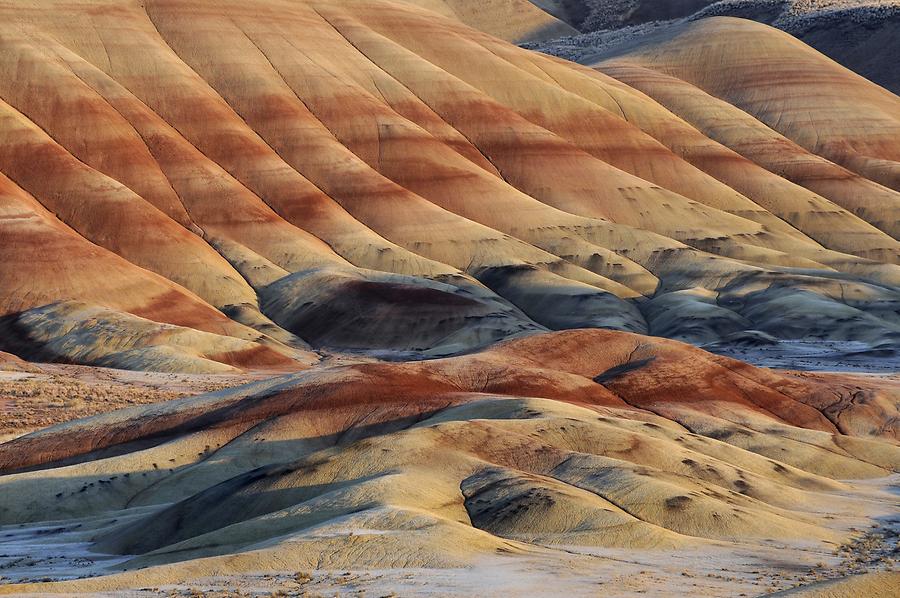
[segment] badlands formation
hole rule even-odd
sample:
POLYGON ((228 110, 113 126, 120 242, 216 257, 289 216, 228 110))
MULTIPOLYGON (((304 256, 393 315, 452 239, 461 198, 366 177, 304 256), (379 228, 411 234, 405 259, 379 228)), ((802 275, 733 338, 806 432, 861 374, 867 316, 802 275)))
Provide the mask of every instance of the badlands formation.
POLYGON ((225 596, 235 586, 255 595, 355 595, 359 590, 401 595, 557 595, 560 587, 587 597, 602 587, 608 595, 752 595, 845 575, 871 596, 890 596, 900 576, 888 572, 896 549, 896 501, 883 484, 846 479, 882 480, 899 466, 897 392, 882 392, 874 381, 785 374, 761 369, 673 341, 615 331, 579 330, 529 336, 467 356, 403 363, 369 363, 319 368, 207 395, 128 409, 56 426, 0 445, 1 571, 10 578, 0 594, 107 594, 136 589, 138 597, 196 592, 225 596))
POLYGON ((585 34, 555 40, 539 35, 537 26, 530 42, 544 42, 544 48, 554 54, 576 60, 593 53, 600 47, 618 44, 686 20, 698 20, 716 16, 728 16, 749 19, 776 27, 787 32, 856 72, 896 93, 900 92, 900 70, 896 58, 900 50, 900 0, 531 0, 534 4, 585 34))
POLYGON ((0 444, 0 594, 216 595, 419 594, 444 595, 753 595, 800 586, 814 595, 891 596, 896 589, 900 392, 896 369, 900 327, 900 99, 778 29, 730 17, 685 22, 595 54, 590 65, 579 65, 512 45, 572 33, 570 26, 521 0, 275 0, 0 0, 0 371, 35 383, 55 367, 94 368, 119 382, 143 371, 183 376, 179 396, 255 379, 245 386, 133 407, 45 428, 0 444), (854 361, 854 373, 770 371, 696 347, 763 361, 761 355, 817 347, 854 361))
MULTIPOLYGON (((711 19, 590 69, 520 49, 460 22, 408 3, 361 1, 19 0, 0 4, 0 206, 0 349, 30 359, 132 369, 211 373, 313 364, 321 350, 398 351, 427 356, 449 355, 525 334, 582 327, 613 328, 703 344, 755 335, 854 342, 881 349, 895 347, 900 336, 900 100, 777 30, 743 21, 711 19)), ((499 10, 468 19, 486 27, 504 21, 499 10)), ((446 13, 461 12, 466 3, 442 2, 446 13)))

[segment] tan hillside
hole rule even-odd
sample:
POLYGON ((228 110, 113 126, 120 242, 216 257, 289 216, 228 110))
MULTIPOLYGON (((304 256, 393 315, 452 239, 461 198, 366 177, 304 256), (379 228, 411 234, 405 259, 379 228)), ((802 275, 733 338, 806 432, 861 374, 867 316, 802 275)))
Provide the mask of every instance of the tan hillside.
MULTIPOLYGON (((423 362, 362 364, 319 369, 203 396, 118 411, 50 428, 0 445, 0 525, 37 523, 53 511, 64 536, 88 543, 98 554, 127 555, 98 572, 105 576, 71 582, 0 586, 0 593, 23 591, 65 593, 176 584, 226 570, 233 575, 258 571, 425 567, 470 567, 493 553, 515 558, 562 558, 565 546, 641 549, 651 560, 674 550, 744 551, 755 560, 771 537, 821 557, 854 536, 844 526, 886 497, 837 479, 881 477, 900 466, 900 450, 895 443, 845 430, 842 422, 867 413, 861 404, 830 408, 812 398, 833 384, 817 378, 791 378, 712 355, 677 342, 612 331, 573 331, 530 337, 467 356, 423 362)), ((897 401, 879 415, 896 437, 897 401)))
POLYGON ((536 47, 555 55, 581 62, 600 51, 622 44, 628 44, 674 25, 716 17, 733 17, 755 21, 777 28, 793 36, 855 72, 895 93, 900 92, 900 71, 894 58, 900 49, 900 0, 573 0, 531 0, 533 4, 582 32, 576 35, 535 41, 536 47))
POLYGON ((833 62, 789 35, 766 26, 739 19, 711 18, 673 28, 645 41, 632 52, 615 52, 623 62, 641 64, 686 81, 742 110, 807 150, 894 190, 900 190, 900 145, 897 141, 899 98, 833 62), (767 64, 765 71, 758 68, 761 63, 767 64))
MULTIPOLYGON (((478 25, 460 2, 388 3, 375 0, 229 1, 36 0, 2 5, 0 68, 0 192, 2 349, 36 359, 186 371, 312 363, 310 348, 407 351, 443 356, 525 333, 580 327, 616 328, 706 343, 754 329, 783 338, 820 338, 890 346, 898 336, 898 192, 892 178, 899 100, 781 33, 740 21, 705 21, 600 67, 609 76, 520 49, 464 24, 478 25), (146 332, 158 325, 183 327, 248 343, 217 352, 206 345, 215 337, 178 333, 183 351, 161 355, 146 332), (109 337, 79 336, 91 349, 67 341, 88 313, 101 315, 109 337), (808 93, 832 102, 810 127, 802 107, 783 99, 808 93), (776 88, 750 65, 778 55, 776 88), (74 321, 64 327, 52 325, 45 313, 74 321), (718 50, 699 54, 698 40, 718 50)), ((501 15, 518 5, 493 2, 476 15, 519 28, 501 15)))
POLYGON ((408 4, 424 8, 450 18, 457 19, 468 25, 500 38, 516 42, 534 41, 575 34, 576 30, 562 21, 541 10, 527 0, 482 0, 476 3, 465 0, 399 0, 408 4))

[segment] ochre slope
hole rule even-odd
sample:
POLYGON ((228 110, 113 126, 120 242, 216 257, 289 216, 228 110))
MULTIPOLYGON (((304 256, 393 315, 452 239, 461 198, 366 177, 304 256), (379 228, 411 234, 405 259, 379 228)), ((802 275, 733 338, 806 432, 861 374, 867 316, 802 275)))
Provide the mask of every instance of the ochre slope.
POLYGON ((686 127, 664 129, 654 121, 647 122, 667 145, 683 144, 686 158, 735 186, 746 186, 749 196, 758 198, 767 208, 788 218, 795 218, 796 226, 817 238, 826 246, 845 244, 851 253, 862 248, 860 233, 872 231, 864 228, 854 230, 845 218, 840 227, 853 241, 837 241, 835 228, 827 223, 838 210, 821 199, 826 198, 893 236, 897 236, 897 192, 876 183, 804 149, 741 110, 704 92, 684 81, 647 68, 613 62, 602 66, 601 70, 635 89, 641 90, 680 116, 709 138, 704 142, 710 148, 703 152, 688 152, 692 144, 685 143, 686 127), (801 212, 800 207, 803 200, 817 203, 817 212, 801 212), (816 194, 800 194, 788 181, 807 188, 816 194), (820 223, 799 219, 813 214, 824 220, 820 223), (759 175, 753 178, 742 173, 755 168, 759 175), (717 141, 739 155, 725 151, 709 139, 717 141))
MULTIPOLYGON (((770 88, 746 71, 706 69, 712 85, 734 95, 718 100, 698 82, 637 79, 630 88, 622 65, 610 76, 524 50, 468 26, 458 3, 303 0, 222 1, 34 0, 0 6, 0 138, 5 207, 31 201, 49 223, 37 230, 17 216, 4 219, 0 255, 12 284, 0 291, 0 314, 19 328, 15 351, 69 361, 83 359, 41 315, 103 313, 105 323, 148 329, 129 315, 239 338, 290 358, 310 361, 309 346, 343 349, 388 349, 442 356, 548 328, 608 327, 708 343, 742 330, 762 329, 790 339, 811 335, 883 345, 896 342, 898 294, 897 192, 870 179, 885 180, 833 148, 889 159, 890 142, 870 132, 877 125, 835 110, 816 125, 821 142, 805 148, 743 102, 770 88), (772 305, 810 313, 788 325, 772 316, 772 305), (731 126, 757 136, 747 149, 731 126), (74 302, 76 308, 47 308, 58 302, 74 302), (671 318, 675 305, 692 317, 671 318)), ((785 72, 799 85, 839 79, 843 92, 888 113, 897 99, 846 73, 802 44, 767 34, 757 57, 776 51, 798 59, 812 75, 785 72)), ((133 350, 155 352, 144 334, 123 332, 133 350)))
POLYGON ((447 17, 455 18, 470 26, 509 41, 518 42, 553 38, 576 33, 575 29, 538 8, 528 0, 485 0, 476 4, 462 0, 399 0, 435 12, 447 17))
POLYGON ((898 141, 900 101, 896 96, 832 61, 791 36, 767 26, 740 19, 717 17, 690 23, 664 32, 655 39, 646 40, 630 54, 629 61, 651 67, 689 82, 703 90, 740 108, 808 150, 895 190, 900 190, 900 145, 898 141))
POLYGON ((893 57, 900 51, 900 0, 670 0, 666 2, 655 0, 532 0, 532 3, 584 33, 580 36, 543 40, 530 46, 579 62, 611 46, 632 43, 638 38, 684 22, 724 16, 748 19, 770 25, 788 33, 857 73, 895 93, 900 92, 900 72, 893 57))

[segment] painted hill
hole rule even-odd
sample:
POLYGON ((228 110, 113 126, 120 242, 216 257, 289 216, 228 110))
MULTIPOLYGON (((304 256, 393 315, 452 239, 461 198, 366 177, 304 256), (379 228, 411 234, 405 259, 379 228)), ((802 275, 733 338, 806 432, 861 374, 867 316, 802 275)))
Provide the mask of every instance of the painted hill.
POLYGON ((891 347, 900 335, 900 266, 898 169, 900 100, 773 29, 751 30, 761 40, 749 50, 731 20, 702 31, 689 28, 615 64, 639 65, 672 82, 624 80, 524 50, 418 6, 368 0, 338 1, 84 0, 38 0, 0 6, 0 237, 0 348, 23 357, 120 367, 204 372, 313 363, 316 349, 405 351, 428 356, 453 354, 524 334, 569 328, 604 327, 707 343, 754 330, 785 338, 827 338, 891 347), (781 88, 838 102, 811 122, 804 104, 764 99, 781 88), (775 89, 754 65, 775 55, 786 86, 775 89), (719 49, 702 59, 696 41, 702 37, 719 49), (743 69, 728 57, 750 56, 743 69))
POLYGON ((718 18, 689 23, 648 39, 636 49, 609 52, 603 68, 607 72, 620 72, 622 81, 628 81, 628 65, 637 65, 653 71, 663 78, 650 84, 651 74, 634 85, 669 108, 718 141, 773 170, 780 169, 782 176, 821 194, 876 223, 895 237, 900 233, 898 212, 872 181, 894 191, 900 188, 900 145, 896 141, 900 128, 896 120, 900 99, 834 63, 784 33, 740 19, 718 18), (733 118, 733 134, 724 134, 721 126, 714 133, 713 114, 721 115, 723 110, 733 118), (765 77, 759 76, 759 63, 766 63, 765 77), (789 60, 772 58, 778 56, 790 56, 789 60))
MULTIPOLYGON (((788 341, 846 343, 864 360, 900 351, 900 99, 774 28, 727 18, 684 24, 582 66, 526 50, 494 36, 520 40, 566 29, 524 1, 475 4, 450 0, 30 0, 0 4, 0 347, 0 368, 25 369, 21 358, 140 370, 176 371, 257 380, 245 386, 115 411, 38 430, 0 445, 0 594, 331 595, 370 589, 400 595, 592 595, 615 586, 617 593, 728 596, 779 590, 818 579, 888 569, 896 541, 896 496, 888 492, 900 467, 900 379, 880 376, 764 370, 681 342, 745 348, 788 341)), ((894 575, 879 573, 824 587, 839 592, 890 589, 894 575)), ((116 372, 123 383, 146 374, 116 372)))
POLYGON ((411 5, 427 9, 446 17, 452 18, 497 37, 517 43, 552 39, 577 33, 576 29, 526 0, 485 0, 475 3, 465 0, 399 0, 411 5))
POLYGON ((599 47, 618 44, 679 22, 718 16, 728 16, 749 19, 776 27, 794 36, 852 70, 896 93, 900 91, 900 69, 893 58, 900 52, 900 3, 896 0, 669 0, 662 2, 655 0, 532 0, 534 4, 588 35, 549 43, 545 49, 574 60, 592 53, 599 47))
MULTIPOLYGON (((55 512, 55 551, 65 550, 65 542, 87 542, 94 554, 124 555, 95 578, 68 582, 0 586, 0 592, 72 593, 199 582, 204 576, 315 569, 459 568, 496 555, 495 568, 536 559, 562 567, 555 575, 563 584, 570 575, 592 576, 568 546, 641 549, 642 564, 679 551, 708 551, 714 565, 732 551, 740 551, 743 566, 758 567, 774 537, 780 558, 822 558, 853 535, 840 527, 895 502, 889 497, 836 479, 881 477, 900 466, 900 448, 890 440, 898 435, 896 402, 860 404, 854 383, 773 373, 672 341, 613 331, 583 330, 533 336, 462 357, 406 363, 374 363, 322 368, 207 395, 119 411, 50 428, 0 446, 0 522, 11 535, 55 512), (852 421, 874 423, 863 435, 853 431, 852 421), (882 441, 870 432, 882 424, 882 441)), ((668 591, 693 581, 676 578, 668 591)))

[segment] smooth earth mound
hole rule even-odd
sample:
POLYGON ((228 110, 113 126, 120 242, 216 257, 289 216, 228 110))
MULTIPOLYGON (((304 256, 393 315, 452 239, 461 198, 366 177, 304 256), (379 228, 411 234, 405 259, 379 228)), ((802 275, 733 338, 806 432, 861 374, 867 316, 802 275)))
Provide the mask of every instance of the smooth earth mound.
MULTIPOLYGON (((648 555, 709 550, 719 552, 768 550, 826 555, 856 535, 845 527, 892 503, 886 496, 871 492, 854 500, 847 478, 880 478, 900 469, 900 448, 896 445, 897 396, 878 405, 813 374, 800 378, 771 373, 673 341, 611 331, 583 330, 532 336, 471 355, 423 362, 363 364, 322 368, 206 395, 118 411, 45 429, 0 446, 0 523, 15 537, 24 525, 55 530, 69 542, 86 542, 96 553, 120 556, 96 578, 62 583, 0 586, 0 591, 75 592, 170 584, 223 571, 233 575, 255 571, 472 567, 493 556, 563 558, 569 546, 585 550, 642 549, 648 555), (859 417, 876 420, 864 433, 849 423, 859 417)), ((65 549, 51 535, 49 551, 65 549)))
POLYGON ((465 24, 532 31, 549 23, 538 11, 517 24, 502 16, 518 4, 494 3, 476 14, 454 0, 389 3, 372 0, 29 0, 0 6, 0 350, 49 361, 195 372, 309 365, 318 349, 398 351, 429 356, 450 355, 527 334, 581 327, 612 328, 708 344, 743 333, 893 346, 900 335, 900 181, 900 99, 841 68, 796 40, 763 26, 745 31, 740 21, 688 29, 602 67, 603 73, 515 47, 465 24), (791 96, 839 100, 829 111, 773 96, 773 82, 791 96), (698 57, 697 38, 717 48, 698 57))
POLYGON ((718 16, 728 16, 752 20, 781 29, 854 71, 896 93, 900 91, 900 70, 896 58, 900 50, 900 1, 896 0, 531 0, 536 6, 587 34, 566 39, 537 41, 541 49, 576 61, 602 47, 625 43, 676 23, 718 16))

